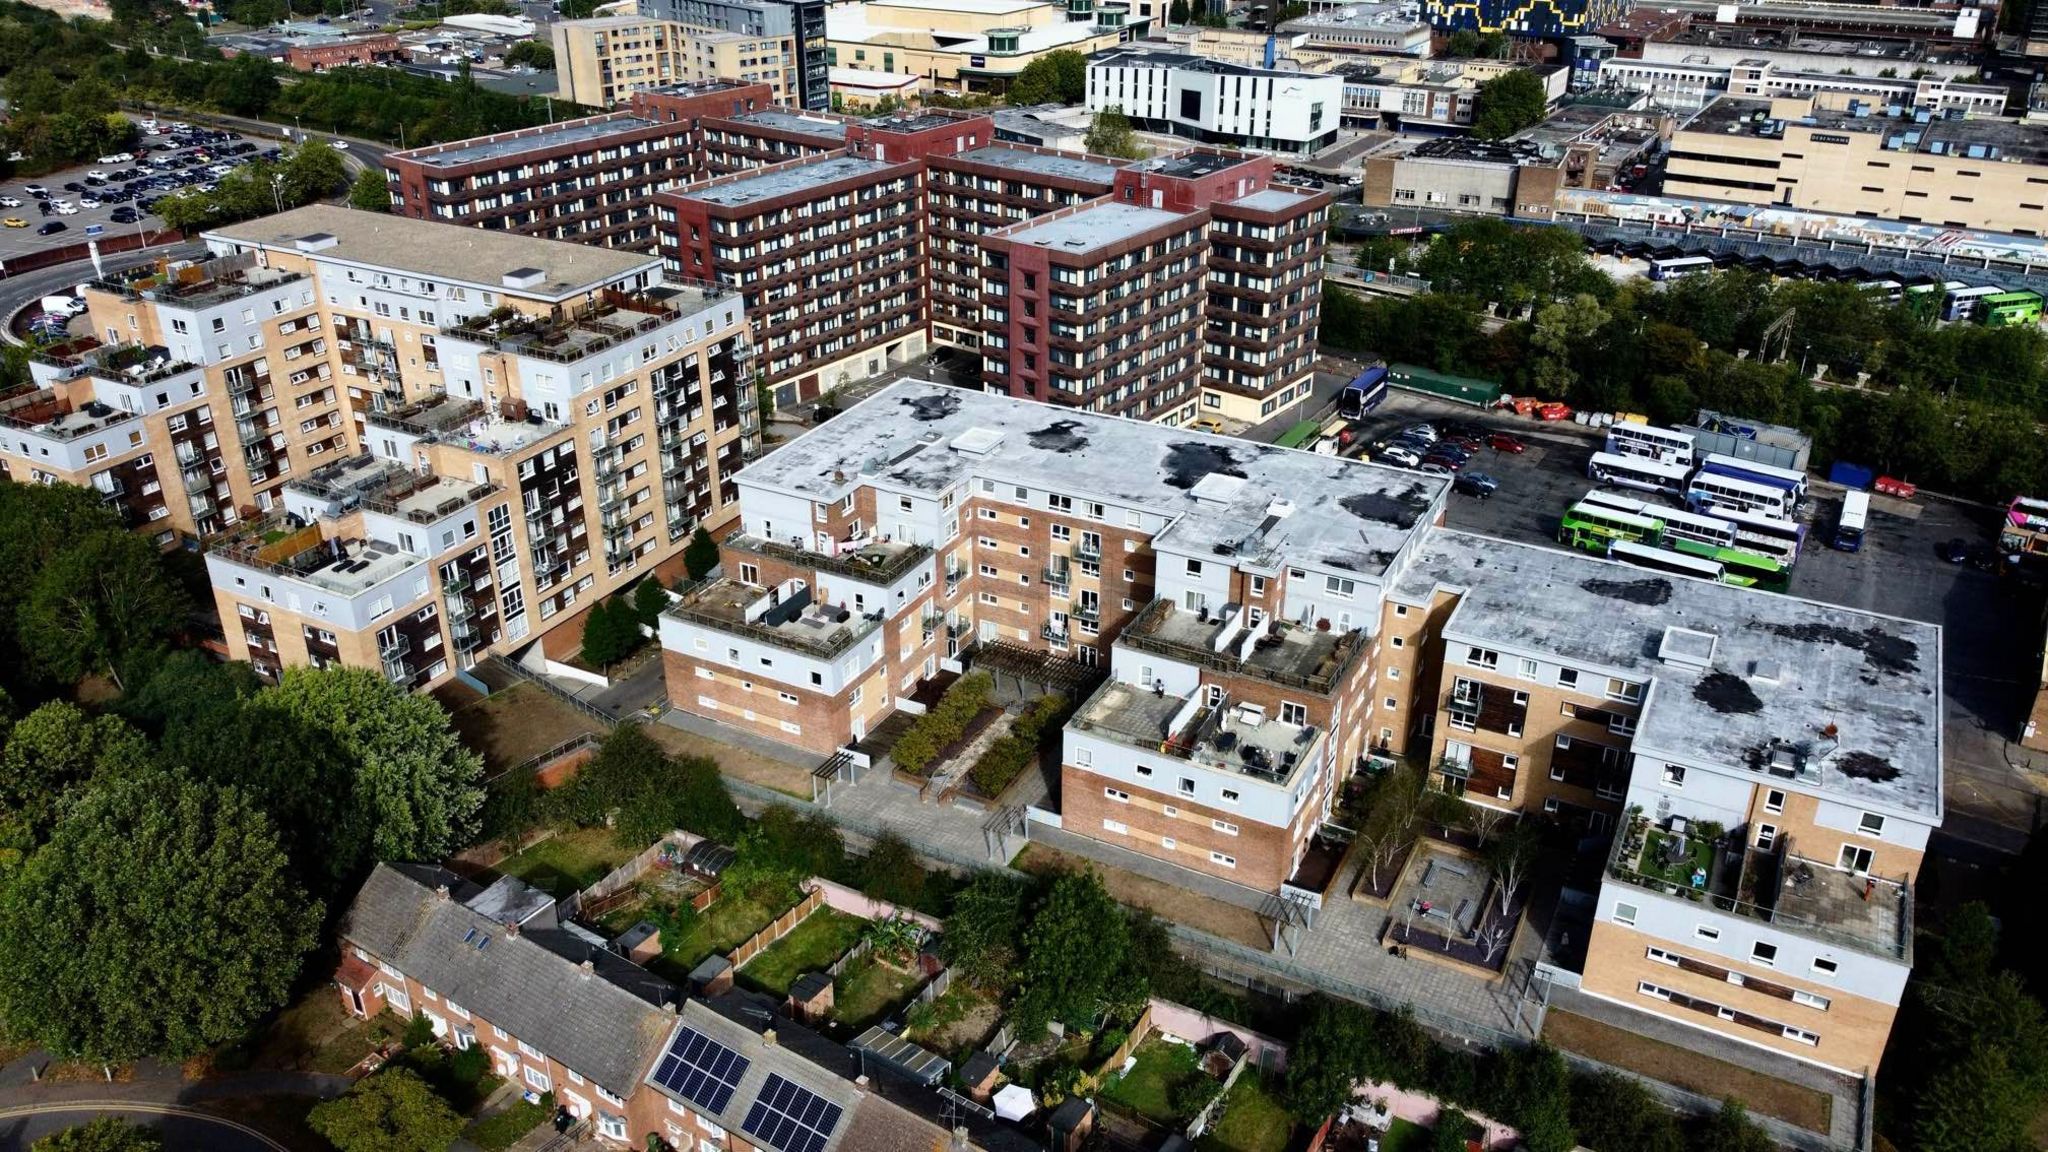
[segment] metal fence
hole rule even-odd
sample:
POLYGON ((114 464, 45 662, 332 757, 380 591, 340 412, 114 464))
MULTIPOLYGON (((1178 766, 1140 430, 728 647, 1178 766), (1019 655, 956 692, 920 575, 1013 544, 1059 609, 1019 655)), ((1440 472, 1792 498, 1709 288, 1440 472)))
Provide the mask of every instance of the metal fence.
POLYGON ((495 669, 499 669, 522 681, 533 684, 598 722, 608 731, 616 727, 620 721, 564 689, 547 677, 522 666, 497 654, 491 654, 482 663, 488 663, 495 669))

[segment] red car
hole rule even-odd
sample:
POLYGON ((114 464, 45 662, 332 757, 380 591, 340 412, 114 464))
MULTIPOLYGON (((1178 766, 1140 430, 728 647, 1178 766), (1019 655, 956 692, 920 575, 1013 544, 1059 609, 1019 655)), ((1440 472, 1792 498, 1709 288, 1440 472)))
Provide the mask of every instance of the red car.
POLYGON ((1459 448, 1467 452, 1476 452, 1486 446, 1478 438, 1466 435, 1448 435, 1440 444, 1459 448))
POLYGON ((1515 454, 1519 454, 1526 451, 1527 446, 1522 440, 1510 434, 1497 432, 1491 434, 1488 438, 1488 444, 1493 450, 1515 454))

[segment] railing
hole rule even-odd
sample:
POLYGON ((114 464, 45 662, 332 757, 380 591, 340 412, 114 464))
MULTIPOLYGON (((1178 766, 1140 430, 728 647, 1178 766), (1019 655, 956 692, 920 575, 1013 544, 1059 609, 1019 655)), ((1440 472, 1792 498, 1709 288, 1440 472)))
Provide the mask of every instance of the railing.
POLYGON ((1101 547, 1099 542, 1091 542, 1085 539, 1077 539, 1072 546, 1071 554, 1074 559, 1086 562, 1100 562, 1102 555, 1101 547))
POLYGON ((841 557, 835 557, 749 536, 742 531, 735 531, 726 540, 727 544, 740 550, 844 576, 869 583, 892 583, 915 568, 917 564, 932 557, 934 550, 928 545, 908 545, 879 566, 858 564, 841 557))
POLYGON ((686 601, 669 609, 667 613, 680 620, 701 625, 718 631, 747 637, 775 647, 823 659, 830 659, 846 652, 879 627, 879 622, 864 615, 856 615, 852 622, 841 626, 821 638, 812 638, 789 633, 773 627, 691 607, 686 601))
POLYGON ((1069 633, 1065 629, 1049 622, 1041 626, 1041 637, 1049 642, 1065 645, 1069 640, 1069 633))
POLYGON ((1070 611, 1070 616, 1075 619, 1088 624, 1099 624, 1101 617, 1100 607, 1099 603, 1084 603, 1076 604, 1070 611))
POLYGON ((1178 609, 1169 599, 1153 599, 1118 636, 1119 643, 1139 650, 1153 652, 1222 672, 1255 676, 1275 684, 1326 694, 1343 681, 1364 651, 1363 633, 1349 633, 1338 639, 1335 651, 1341 657, 1326 674, 1314 676, 1265 667, 1218 652, 1204 645, 1189 644, 1160 637, 1155 632, 1166 617, 1178 609))

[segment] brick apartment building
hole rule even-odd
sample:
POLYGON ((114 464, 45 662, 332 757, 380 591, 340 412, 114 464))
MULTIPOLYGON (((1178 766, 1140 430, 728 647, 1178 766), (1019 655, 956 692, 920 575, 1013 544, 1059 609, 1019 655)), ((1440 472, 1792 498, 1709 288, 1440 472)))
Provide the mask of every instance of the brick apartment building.
POLYGON ((961 1152, 1035 1152, 1045 1146, 1020 1128, 953 1106, 932 1087, 796 1022, 773 997, 713 986, 685 992, 606 947, 581 927, 563 923, 554 898, 509 877, 484 888, 435 866, 379 864, 365 881, 343 919, 335 984, 347 1013, 366 1019, 385 1011, 428 1021, 437 1039, 461 1050, 482 1046, 495 1074, 533 1094, 548 1093, 603 1146, 639 1150, 650 1146, 743 1152, 878 1152, 945 1149, 961 1152))
POLYGON ((640 93, 675 86, 725 82, 767 85, 774 103, 788 103, 794 98, 796 43, 792 36, 765 36, 690 27, 677 22, 637 15, 615 15, 553 22, 549 27, 554 47, 559 98, 593 108, 616 108, 640 93))
POLYGON ((566 649, 579 633, 554 633, 586 604, 656 570, 671 574, 694 527, 730 519, 735 475, 758 434, 754 391, 741 385, 751 347, 736 295, 664 281, 656 258, 317 205, 208 233, 210 260, 147 268, 88 287, 92 338, 47 350, 32 367, 37 386, 0 403, 0 462, 17 482, 74 482, 97 488, 161 543, 201 539, 229 649, 273 679, 284 665, 339 663, 380 668, 396 682, 428 687, 482 656, 542 637, 566 649))
POLYGON ((740 523, 722 545, 724 578, 695 590, 661 620, 671 705, 825 756, 871 733, 927 681, 981 657, 1074 661, 1105 679, 1068 720, 1057 805, 1064 830, 1266 892, 1284 895, 1343 780, 1371 756, 1429 764, 1431 786, 1507 814, 1540 815, 1582 835, 1615 834, 1583 987, 1621 1004, 1856 1075, 1876 1065, 1911 967, 1911 880, 1941 810, 1939 628, 1452 531, 1439 524, 1447 489, 1439 479, 1006 397, 902 381, 758 461, 739 478, 740 523), (1668 880, 1671 843, 1704 845, 1698 874, 1668 880))
POLYGON ((338 67, 361 66, 392 63, 405 58, 405 50, 394 34, 378 33, 327 40, 294 43, 284 52, 284 62, 295 71, 315 73, 338 67))

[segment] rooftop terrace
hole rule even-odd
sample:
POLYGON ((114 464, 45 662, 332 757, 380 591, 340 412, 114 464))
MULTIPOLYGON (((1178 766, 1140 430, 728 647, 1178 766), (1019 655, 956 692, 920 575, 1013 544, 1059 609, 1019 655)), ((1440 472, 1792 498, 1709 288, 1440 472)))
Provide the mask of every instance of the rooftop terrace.
POLYGON ((732 123, 824 138, 843 143, 847 130, 845 122, 778 109, 768 108, 721 118, 732 123))
POLYGON ((1239 605, 1230 604, 1217 613, 1182 611, 1171 599, 1157 598, 1148 603, 1117 638, 1120 644, 1186 661, 1216 671, 1255 677, 1283 686, 1327 694, 1339 684, 1365 647, 1363 632, 1324 631, 1269 619, 1256 628, 1247 628, 1239 605))
POLYGON ((855 614, 851 610, 814 602, 808 588, 778 602, 770 590, 719 577, 692 588, 668 612, 677 619, 752 639, 772 646, 821 659, 830 659, 846 652, 880 626, 880 613, 855 614))
POLYGON ((730 290, 713 285, 666 286, 653 292, 631 294, 607 289, 596 302, 563 311, 558 316, 542 317, 522 313, 508 306, 442 328, 444 336, 486 344, 504 352, 562 363, 574 363, 651 332, 733 294, 730 290))
POLYGON ((279 516, 249 522, 208 549, 210 555, 346 597, 361 595, 426 563, 423 559, 383 542, 354 539, 323 539, 317 525, 294 530, 279 516))
MULTIPOLYGON (((103 345, 89 338, 43 349, 32 354, 31 362, 54 370, 55 378, 66 379, 88 376, 135 385, 147 384, 194 370, 197 365, 172 359, 166 348, 130 343, 103 345)), ((38 372, 40 378, 49 378, 38 372)))
POLYGON ((1069 723, 1080 730, 1117 739, 1147 751, 1165 754, 1213 769, 1283 786, 1291 780, 1296 768, 1307 762, 1321 734, 1314 726, 1290 724, 1272 718, 1258 705, 1234 703, 1226 699, 1220 707, 1208 706, 1201 697, 1182 697, 1111 678, 1076 712, 1069 723))
POLYGON ((830 556, 801 547, 765 539, 736 530, 725 539, 729 546, 766 557, 789 561, 876 585, 888 585, 910 572, 917 564, 933 555, 932 547, 899 540, 866 539, 856 544, 841 545, 841 550, 830 556))
POLYGON ((126 422, 141 419, 138 415, 100 403, 89 403, 77 408, 48 388, 32 389, 23 390, 0 401, 0 427, 29 432, 49 440, 68 441, 99 432, 126 422))
POLYGON ((563 430, 563 425, 550 424, 534 414, 521 421, 490 412, 483 402, 458 400, 439 393, 388 412, 371 412, 366 417, 370 423, 408 432, 436 443, 448 444, 487 454, 511 453, 563 430))
POLYGON ((303 279, 305 274, 256 265, 251 258, 232 256, 174 266, 162 274, 151 264, 90 281, 91 288, 130 299, 140 299, 184 309, 201 309, 303 279))
POLYGON ((1886 106, 1861 103, 1856 112, 1814 108, 1809 115, 1790 120, 1771 118, 1771 101, 1722 96, 1704 109, 1686 128, 1696 132, 1781 139, 1789 127, 1880 135, 1884 150, 1992 161, 2007 160, 2034 163, 2048 162, 2048 128, 1997 119, 1962 119, 1909 108, 1896 116, 1888 115, 1886 106))

